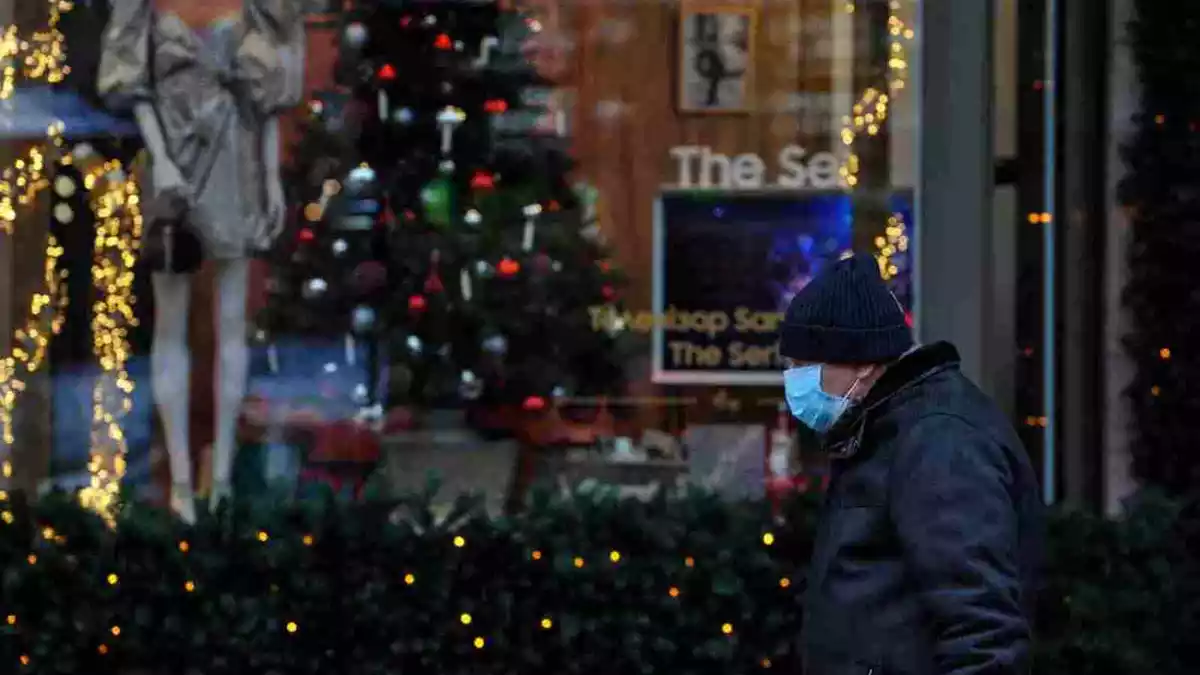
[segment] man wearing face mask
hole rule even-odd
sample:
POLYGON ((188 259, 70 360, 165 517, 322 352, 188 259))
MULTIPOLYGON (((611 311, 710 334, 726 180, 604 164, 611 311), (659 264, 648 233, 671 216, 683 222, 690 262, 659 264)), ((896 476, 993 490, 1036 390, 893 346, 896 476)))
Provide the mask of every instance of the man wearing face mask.
POLYGON ((802 290, 789 305, 780 334, 780 355, 786 359, 785 396, 793 416, 817 433, 831 458, 831 479, 807 579, 802 644, 805 675, 1024 675, 1030 671, 1031 614, 1042 527, 1042 512, 1034 470, 1021 443, 1000 409, 960 372, 958 354, 950 343, 915 346, 903 309, 884 284, 874 258, 860 254, 834 264, 802 290))

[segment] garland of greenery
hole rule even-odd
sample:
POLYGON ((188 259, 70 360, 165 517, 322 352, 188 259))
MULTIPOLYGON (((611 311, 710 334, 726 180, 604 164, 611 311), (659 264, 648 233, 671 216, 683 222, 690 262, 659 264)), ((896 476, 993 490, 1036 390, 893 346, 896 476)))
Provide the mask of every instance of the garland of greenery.
MULTIPOLYGON (((0 503, 0 672, 43 674, 107 673, 294 675, 426 673, 437 675, 662 673, 696 675, 801 671, 795 649, 801 626, 800 599, 817 509, 814 500, 801 497, 777 516, 760 503, 729 503, 707 494, 666 497, 647 503, 591 491, 562 501, 539 495, 525 511, 511 518, 489 519, 475 502, 463 498, 449 515, 439 520, 430 494, 396 502, 338 503, 329 498, 294 504, 241 504, 188 528, 162 511, 134 503, 123 507, 113 530, 67 495, 51 495, 30 504, 18 497, 0 503)), ((1152 500, 1118 523, 1078 512, 1054 515, 1047 582, 1039 618, 1038 674, 1179 675, 1191 672, 1181 657, 1190 606, 1172 505, 1152 500)))
POLYGON ((1135 367, 1135 378, 1126 392, 1132 408, 1133 436, 1131 443, 1134 472, 1140 480, 1180 495, 1200 485, 1200 454, 1196 453, 1195 422, 1200 403, 1200 353, 1195 349, 1197 329, 1190 319, 1200 313, 1200 281, 1195 262, 1200 254, 1200 122, 1200 79, 1182 75, 1200 70, 1200 4, 1134 0, 1135 18, 1128 27, 1128 39, 1140 84, 1140 109, 1134 119, 1136 130, 1123 152, 1128 172, 1121 185, 1121 199, 1129 214, 1128 282, 1125 288, 1125 303, 1133 326, 1125 344, 1135 367))

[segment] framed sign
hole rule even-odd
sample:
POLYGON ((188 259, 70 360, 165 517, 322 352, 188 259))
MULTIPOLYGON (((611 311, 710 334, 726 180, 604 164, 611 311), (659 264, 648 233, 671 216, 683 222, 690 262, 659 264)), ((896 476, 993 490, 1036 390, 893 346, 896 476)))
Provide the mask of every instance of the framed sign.
MULTIPOLYGON (((853 196, 837 189, 824 190, 704 191, 667 190, 656 199, 654 226, 652 378, 655 383, 682 385, 780 385, 782 364, 777 352, 778 331, 786 308, 797 292, 831 263, 848 254, 853 242, 853 196)), ((884 236, 877 258, 886 253, 889 280, 901 303, 908 307, 909 239, 900 244, 884 236)), ((893 194, 888 201, 897 221, 911 222, 911 195, 893 194)))
POLYGON ((736 6, 693 5, 685 2, 682 8, 679 23, 677 67, 678 91, 677 108, 684 113, 728 114, 749 112, 753 101, 755 77, 754 47, 758 16, 754 8, 736 6))

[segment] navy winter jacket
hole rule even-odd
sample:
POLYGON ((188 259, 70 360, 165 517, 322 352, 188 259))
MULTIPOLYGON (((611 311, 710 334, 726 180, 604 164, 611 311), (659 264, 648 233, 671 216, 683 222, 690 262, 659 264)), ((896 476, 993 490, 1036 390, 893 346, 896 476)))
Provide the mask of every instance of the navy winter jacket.
POLYGON ((889 367, 861 403, 848 411, 823 441, 834 457, 832 476, 816 540, 806 589, 802 647, 805 675, 1024 675, 1030 671, 1031 614, 1043 523, 1038 484, 1028 456, 1002 412, 959 371, 957 350, 945 342, 918 349, 889 367))

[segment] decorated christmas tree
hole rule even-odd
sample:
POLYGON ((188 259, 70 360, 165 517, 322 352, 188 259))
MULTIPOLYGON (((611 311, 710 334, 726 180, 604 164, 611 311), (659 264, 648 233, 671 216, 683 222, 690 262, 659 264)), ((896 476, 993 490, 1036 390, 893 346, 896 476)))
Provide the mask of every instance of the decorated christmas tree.
POLYGON ((340 67, 357 78, 352 92, 363 114, 357 145, 360 177, 351 202, 378 205, 377 227, 386 235, 387 290, 377 318, 384 331, 390 404, 445 407, 462 401, 540 409, 555 395, 605 395, 621 388, 623 357, 615 333, 595 329, 589 309, 619 302, 620 281, 594 221, 593 197, 570 178, 571 165, 561 136, 543 132, 545 115, 538 105, 547 91, 520 52, 521 43, 537 25, 490 2, 366 2, 348 17, 340 67))
POLYGON ((290 153, 285 183, 291 192, 288 202, 296 206, 271 254, 266 306, 258 315, 255 339, 262 347, 259 368, 286 378, 311 378, 323 383, 325 398, 351 399, 360 407, 375 399, 376 348, 380 332, 377 309, 386 277, 383 233, 376 226, 378 208, 360 198, 374 185, 371 172, 357 164, 355 109, 346 95, 332 92, 314 96, 290 153), (345 376, 346 366, 356 366, 354 377, 345 376))

